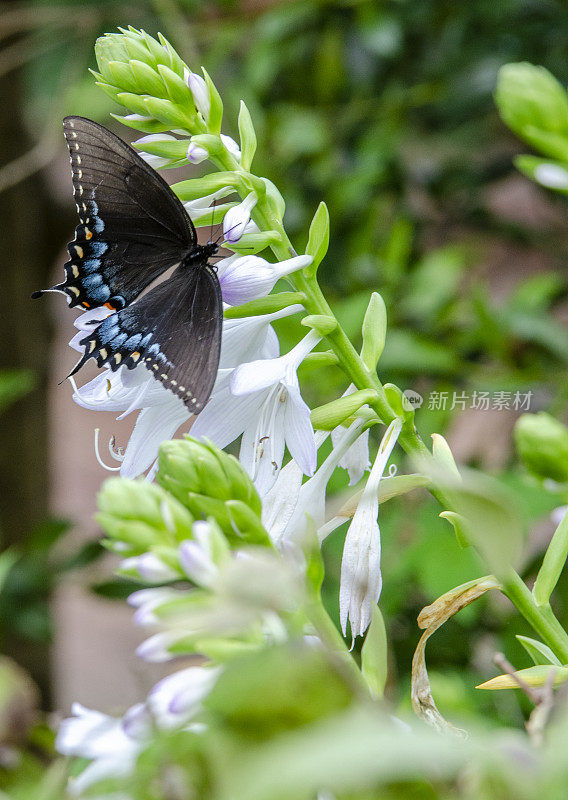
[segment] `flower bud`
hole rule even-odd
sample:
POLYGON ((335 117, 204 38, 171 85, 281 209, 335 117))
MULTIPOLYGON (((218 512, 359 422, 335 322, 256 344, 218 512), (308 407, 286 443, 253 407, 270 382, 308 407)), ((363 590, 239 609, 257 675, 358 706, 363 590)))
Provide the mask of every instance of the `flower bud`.
POLYGON ((196 165, 206 160, 210 156, 207 150, 191 141, 187 149, 187 158, 191 164, 196 165))
POLYGON ((245 231, 245 228, 250 220, 252 210, 258 201, 255 192, 250 192, 244 200, 237 206, 229 210, 225 216, 223 226, 224 235, 226 242, 230 245, 239 241, 245 231))
POLYGON ((496 93, 496 101, 504 121, 515 133, 526 141, 554 156, 562 156, 561 150, 566 151, 565 137, 568 132, 568 98, 563 87, 545 68, 525 63, 506 64, 500 71, 496 93))
POLYGON ((147 552, 137 556, 128 558, 122 561, 120 565, 120 570, 121 574, 141 579, 150 583, 163 583, 178 579, 182 577, 179 572, 175 570, 167 564, 156 554, 152 552, 147 552))
POLYGON ((232 306, 237 306, 254 299, 267 296, 278 280, 287 275, 310 264, 311 256, 299 256, 275 263, 271 263, 258 256, 232 256, 218 263, 217 267, 224 302, 232 306))
POLYGON ((551 479, 559 483, 568 483, 568 429, 561 423, 545 412, 534 414, 525 414, 520 417, 515 426, 515 442, 521 459, 528 470, 536 476, 543 479, 551 479))
POLYGON ((191 537, 192 516, 184 506, 160 487, 144 481, 136 481, 116 478, 106 481, 98 497, 99 512, 97 519, 109 537, 117 542, 124 543, 129 547, 121 548, 126 555, 138 555, 157 545, 175 545, 179 541, 191 537))
POLYGON ((229 511, 228 501, 239 501, 254 517, 259 518, 261 509, 260 498, 246 472, 237 460, 211 444, 188 437, 184 439, 166 442, 160 448, 158 482, 191 510, 195 517, 213 517, 227 536, 242 543, 243 539, 257 542, 258 533, 251 517, 244 530, 232 520, 233 511, 229 511))

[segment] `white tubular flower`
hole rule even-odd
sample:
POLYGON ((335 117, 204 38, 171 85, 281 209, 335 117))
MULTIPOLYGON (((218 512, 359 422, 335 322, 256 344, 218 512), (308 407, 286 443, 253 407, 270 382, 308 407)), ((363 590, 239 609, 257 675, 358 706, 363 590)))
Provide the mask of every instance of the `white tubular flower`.
POLYGON ((190 142, 187 151, 187 157, 190 163, 196 165, 206 160, 209 156, 208 151, 204 148, 196 144, 197 143, 190 142))
POLYGON ((183 725, 200 711, 202 702, 214 686, 221 672, 219 667, 206 667, 194 666, 175 673, 163 679, 152 688, 147 699, 147 704, 152 716, 160 728, 165 729, 177 728, 183 725))
MULTIPOLYGON (((155 729, 164 730, 187 729, 188 723, 201 709, 202 702, 211 691, 221 672, 218 667, 191 667, 173 674, 156 684, 145 701, 129 708, 122 718, 116 718, 85 708, 76 702, 72 708, 72 717, 64 720, 60 725, 55 744, 56 750, 63 755, 88 759, 92 762, 75 778, 70 779, 69 794, 74 797, 95 797, 92 787, 102 780, 129 776, 135 768, 138 755, 152 739, 155 729)), ((198 726, 195 722, 189 729, 198 733, 198 726)), ((127 796, 120 794, 120 800, 128 800, 127 796)))
POLYGON ((280 262, 270 263, 261 257, 253 255, 243 256, 234 255, 220 261, 217 265, 223 300, 232 306, 239 305, 254 299, 268 295, 277 281, 281 278, 307 266, 313 261, 312 257, 307 255, 297 256, 280 262))
POLYGON ((72 796, 79 797, 90 787, 104 779, 121 777, 129 774, 134 767, 138 755, 144 746, 142 742, 127 735, 120 720, 85 708, 76 702, 72 707, 72 717, 64 720, 60 725, 55 744, 56 750, 63 755, 90 759, 91 763, 70 783, 70 792, 72 796))
POLYGON ((378 489, 389 458, 400 433, 402 422, 397 418, 389 426, 382 440, 371 472, 345 539, 341 568, 340 598, 340 621, 344 635, 346 635, 347 621, 350 620, 353 640, 364 633, 371 621, 373 608, 378 601, 382 586, 382 578, 380 566, 380 531, 377 519, 379 510, 378 489))
POLYGON ((154 553, 147 552, 137 556, 131 557, 123 560, 120 565, 121 570, 127 573, 134 574, 141 579, 150 583, 165 583, 182 577, 178 572, 167 565, 154 553))
MULTIPOLYGON (((267 518, 268 530, 275 544, 282 547, 287 542, 299 543, 305 534, 308 514, 318 530, 318 537, 325 518, 325 501, 327 485, 336 467, 347 451, 361 434, 361 430, 366 423, 362 420, 355 420, 348 429, 344 429, 342 434, 336 445, 312 478, 299 487, 296 504, 290 513, 290 505, 270 523, 267 518)), ((328 433, 318 432, 319 444, 327 438, 328 433)))
POLYGON ((206 122, 208 122, 210 110, 210 99, 209 94, 205 80, 200 76, 191 72, 188 69, 184 69, 184 78, 192 93, 196 107, 206 122))
MULTIPOLYGON (((238 410, 243 436, 241 445, 240 460, 251 476, 259 493, 264 494, 271 488, 279 473, 286 443, 293 458, 305 474, 312 475, 316 466, 317 455, 314 434, 310 419, 310 409, 301 397, 296 370, 303 360, 322 338, 314 331, 312 331, 285 356, 251 362, 237 367, 230 378, 230 393, 235 399, 234 404, 238 410)), ((225 414, 232 413, 226 408, 225 414)))
POLYGON ((255 192, 250 192, 244 200, 236 206, 230 209, 225 215, 223 223, 223 231, 225 240, 229 245, 238 242, 244 233, 246 227, 250 221, 252 211, 257 202, 257 198, 255 192))
POLYGON ((220 137, 223 144, 227 150, 237 161, 241 161, 241 151, 239 146, 236 141, 229 136, 221 133, 220 137))
POLYGON ((215 192, 200 198, 193 200, 184 202, 183 205, 190 217, 198 216, 211 207, 213 202, 230 194, 234 191, 231 187, 227 187, 218 190, 215 192))
POLYGON ((233 370, 238 364, 260 358, 275 358, 279 353, 279 343, 271 322, 302 311, 302 306, 296 305, 271 314, 235 319, 229 319, 224 322, 219 372, 216 385, 209 401, 191 427, 191 435, 197 438, 207 438, 222 449, 239 437, 254 418, 254 410, 249 413, 250 399, 246 397, 237 397, 230 392, 230 380, 233 370))
MULTIPOLYGON (((149 165, 155 169, 159 169, 172 163, 172 159, 152 154, 144 151, 143 146, 139 153, 139 154, 149 165)), ((145 143, 149 143, 165 141, 177 141, 176 137, 163 133, 145 135, 133 143, 136 145, 144 145, 145 143)))
POLYGON ((157 624, 159 620, 154 611, 162 605, 179 597, 179 591, 167 586, 139 590, 131 594, 128 598, 128 604, 136 609, 133 619, 136 625, 147 626, 157 624))
MULTIPOLYGON (((358 437, 342 458, 338 463, 339 467, 347 470, 349 477, 349 486, 353 486, 360 481, 366 470, 370 468, 369 451, 369 430, 367 429, 362 435, 358 437)), ((345 430, 343 426, 339 426, 333 430, 331 434, 334 447, 338 444, 345 430)), ((357 388, 352 383, 342 396, 346 396, 353 393, 357 388)))

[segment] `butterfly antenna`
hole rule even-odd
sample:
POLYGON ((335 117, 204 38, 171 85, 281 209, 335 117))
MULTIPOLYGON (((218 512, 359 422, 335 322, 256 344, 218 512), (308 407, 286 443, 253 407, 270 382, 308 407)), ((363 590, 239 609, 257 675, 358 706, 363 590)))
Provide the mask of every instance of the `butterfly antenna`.
POLYGON ((63 289, 63 284, 59 284, 55 286, 47 289, 35 291, 30 295, 31 299, 37 299, 41 297, 46 293, 54 292, 65 293, 63 289))

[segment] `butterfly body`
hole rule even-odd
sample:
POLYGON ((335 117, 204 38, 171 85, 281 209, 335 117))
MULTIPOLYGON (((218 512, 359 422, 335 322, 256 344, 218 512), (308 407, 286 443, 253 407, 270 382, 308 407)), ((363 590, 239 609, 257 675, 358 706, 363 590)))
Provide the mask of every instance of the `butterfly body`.
POLYGON ((181 398, 191 412, 198 413, 207 402, 216 377, 221 343, 222 303, 219 283, 214 266, 207 261, 219 248, 214 242, 199 246, 194 227, 183 206, 165 181, 134 150, 104 127, 82 117, 67 117, 64 121, 64 130, 71 157, 74 193, 80 220, 68 249, 70 260, 64 265, 65 280, 51 289, 67 295, 70 306, 89 310, 105 306, 113 312, 80 342, 85 349, 82 357, 69 375, 74 374, 92 357, 100 368, 106 364, 113 372, 123 367, 130 369, 142 364, 168 389, 181 398), (171 276, 150 288, 168 269, 175 267, 171 276))

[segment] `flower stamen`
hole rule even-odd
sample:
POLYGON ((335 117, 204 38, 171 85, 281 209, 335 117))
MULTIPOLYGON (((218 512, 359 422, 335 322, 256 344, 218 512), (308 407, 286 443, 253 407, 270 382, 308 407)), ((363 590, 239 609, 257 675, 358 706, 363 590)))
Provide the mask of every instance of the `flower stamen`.
MULTIPOLYGON (((122 468, 119 466, 109 466, 102 461, 99 450, 99 444, 100 428, 95 428, 95 455, 98 462, 105 470, 110 471, 118 471, 122 468)), ((109 442, 109 449, 110 451, 112 441, 115 437, 111 437, 111 442, 109 442)))

